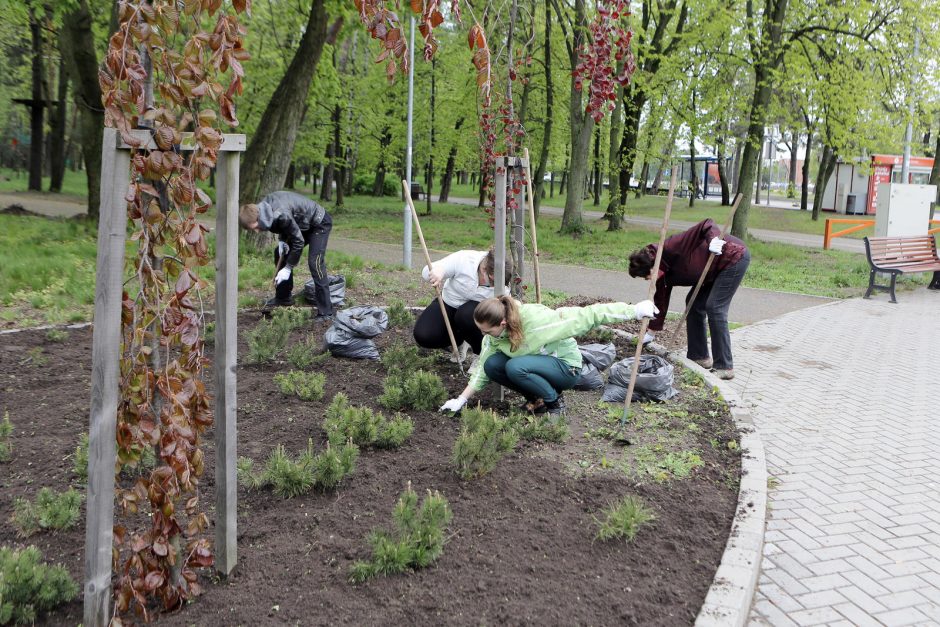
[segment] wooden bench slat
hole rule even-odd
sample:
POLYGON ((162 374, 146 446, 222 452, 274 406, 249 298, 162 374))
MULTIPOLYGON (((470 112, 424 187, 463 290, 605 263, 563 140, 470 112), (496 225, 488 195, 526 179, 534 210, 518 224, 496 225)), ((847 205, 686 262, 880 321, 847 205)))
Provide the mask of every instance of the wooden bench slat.
POLYGON ((874 289, 890 291, 891 303, 896 303, 895 290, 896 279, 899 274, 932 271, 940 271, 940 258, 937 254, 936 242, 932 234, 923 236, 864 238, 866 254, 871 268, 869 286, 864 298, 869 298, 874 289), (879 285, 874 282, 878 272, 891 273, 891 282, 889 286, 879 285))

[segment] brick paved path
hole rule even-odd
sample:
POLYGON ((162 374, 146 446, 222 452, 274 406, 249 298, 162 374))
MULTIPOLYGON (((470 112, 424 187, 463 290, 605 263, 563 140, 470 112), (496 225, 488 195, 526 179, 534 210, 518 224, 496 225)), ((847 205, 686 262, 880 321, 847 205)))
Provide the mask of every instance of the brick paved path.
POLYGON ((940 293, 921 289, 899 295, 900 304, 890 305, 883 293, 870 300, 854 299, 789 313, 733 332, 736 377, 731 383, 751 411, 766 451, 771 486, 762 570, 749 623, 757 625, 940 625, 940 315, 940 293))

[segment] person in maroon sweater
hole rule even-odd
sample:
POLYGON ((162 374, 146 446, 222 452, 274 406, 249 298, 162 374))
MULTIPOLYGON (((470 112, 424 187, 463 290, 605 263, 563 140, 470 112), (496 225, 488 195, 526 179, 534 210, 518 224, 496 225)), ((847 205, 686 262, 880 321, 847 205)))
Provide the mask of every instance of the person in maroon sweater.
MULTIPOLYGON (((705 368, 711 368, 721 379, 731 379, 734 375, 728 320, 728 312, 731 301, 745 274, 750 261, 750 253, 743 241, 730 235, 720 240, 720 230, 711 219, 706 219, 683 232, 665 239, 653 301, 660 313, 648 324, 651 331, 660 331, 663 327, 673 286, 695 286, 710 255, 718 256, 712 264, 687 318, 687 357, 705 368), (711 359, 709 354, 706 330, 706 318, 711 337, 711 359)), ((629 275, 649 280, 658 246, 651 244, 632 253, 629 258, 629 275)))

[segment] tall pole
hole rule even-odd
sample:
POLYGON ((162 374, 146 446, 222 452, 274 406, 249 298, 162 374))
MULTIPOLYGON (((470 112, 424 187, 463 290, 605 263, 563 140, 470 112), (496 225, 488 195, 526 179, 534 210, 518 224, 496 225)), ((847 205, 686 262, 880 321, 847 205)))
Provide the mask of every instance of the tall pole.
POLYGON ((911 67, 909 84, 908 103, 908 119, 905 133, 904 146, 901 171, 901 183, 906 185, 909 181, 909 172, 911 153, 911 143, 912 139, 914 108, 915 110, 914 85, 915 68, 918 61, 919 54, 920 34, 919 29, 915 29, 914 38, 914 48, 913 57, 910 61, 911 67))
MULTIPOLYGON (((407 128, 406 173, 406 179, 410 193, 412 178, 413 126, 414 63, 415 19, 412 15, 410 22, 409 62, 408 83, 407 128)), ((406 269, 411 269, 412 231, 412 218, 409 204, 405 203, 403 214, 404 231, 403 252, 403 264, 406 269)))

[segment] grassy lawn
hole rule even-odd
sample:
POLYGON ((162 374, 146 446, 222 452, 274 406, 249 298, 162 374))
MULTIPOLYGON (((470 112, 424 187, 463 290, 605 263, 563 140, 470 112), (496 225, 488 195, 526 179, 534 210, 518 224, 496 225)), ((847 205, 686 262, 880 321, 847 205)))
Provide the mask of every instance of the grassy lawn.
MULTIPOLYGON (((85 170, 75 171, 66 168, 63 179, 61 194, 62 196, 84 201, 87 196, 87 183, 85 170)), ((28 188, 28 172, 24 170, 15 171, 9 168, 0 168, 0 192, 26 192, 28 188)), ((44 192, 48 190, 50 179, 47 175, 42 178, 42 188, 44 192)))

